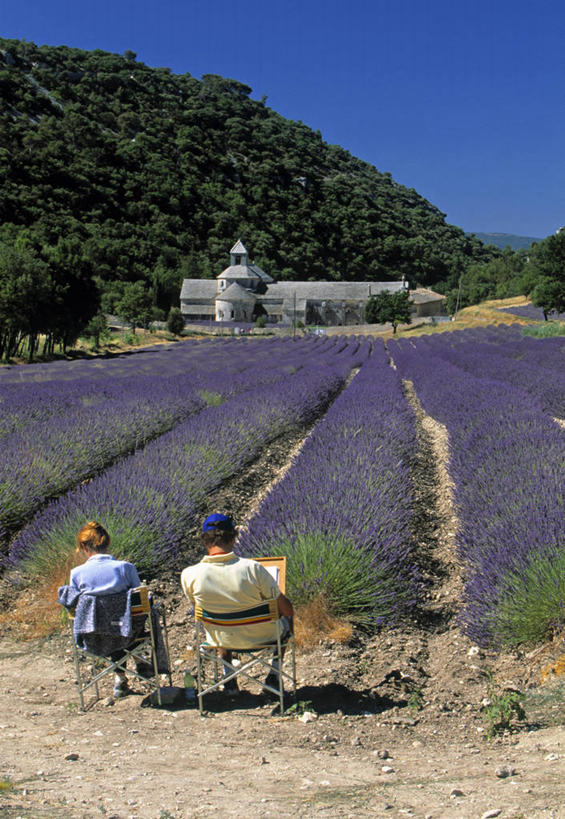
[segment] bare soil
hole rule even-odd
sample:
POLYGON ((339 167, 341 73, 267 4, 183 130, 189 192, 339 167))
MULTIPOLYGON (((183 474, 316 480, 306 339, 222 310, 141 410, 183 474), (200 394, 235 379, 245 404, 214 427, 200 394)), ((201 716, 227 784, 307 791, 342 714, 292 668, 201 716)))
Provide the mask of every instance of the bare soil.
MULTIPOLYGON (((427 583, 427 599, 401 626, 371 636, 354 630, 345 643, 320 634, 298 650, 298 701, 316 714, 308 723, 293 715, 280 718, 270 704, 250 689, 235 697, 211 696, 202 719, 196 709, 180 704, 162 708, 142 707, 148 692, 134 682, 135 695, 113 702, 109 683, 101 700, 83 714, 78 708, 69 636, 65 631, 43 639, 20 641, 18 629, 5 624, 0 646, 0 726, 3 748, 0 757, 0 816, 11 817, 182 819, 190 817, 377 817, 545 819, 565 817, 565 724, 563 642, 556 640, 529 653, 498 655, 477 649, 457 628, 456 615, 462 579, 454 548, 456 527, 445 464, 448 443, 444 432, 413 403, 419 422, 419 447, 413 470, 418 512, 414 529, 414 548, 427 583), (526 717, 508 732, 486 741, 484 701, 514 690, 524 692, 526 717)), ((241 523, 288 464, 289 455, 299 447, 304 433, 272 443, 260 460, 210 498, 210 508, 232 511, 241 523)), ((192 621, 178 582, 179 569, 200 557, 197 532, 191 532, 182 559, 151 584, 167 611, 175 685, 181 687, 183 667, 191 663, 192 621)))

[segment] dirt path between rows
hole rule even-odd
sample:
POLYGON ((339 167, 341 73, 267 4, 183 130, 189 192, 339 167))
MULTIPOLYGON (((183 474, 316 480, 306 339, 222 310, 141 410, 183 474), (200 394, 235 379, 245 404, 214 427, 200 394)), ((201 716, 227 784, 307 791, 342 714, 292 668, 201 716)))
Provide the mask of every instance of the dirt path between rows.
MULTIPOLYGON (((420 819, 470 819, 499 816, 506 819, 565 819, 565 711, 562 678, 549 673, 540 687, 540 672, 556 663, 564 648, 557 642, 529 654, 498 656, 480 650, 459 633, 455 620, 462 579, 454 551, 454 520, 445 465, 447 452, 445 432, 413 404, 418 418, 419 448, 414 467, 417 514, 414 541, 428 586, 427 598, 411 619, 395 629, 370 637, 355 632, 345 644, 327 637, 298 652, 299 701, 310 703, 318 718, 310 722, 273 715, 273 707, 251 691, 234 698, 210 697, 207 717, 188 707, 144 708, 145 691, 137 684, 137 694, 113 703, 107 687, 104 698, 85 714, 78 711, 70 644, 65 633, 44 640, 18 641, 8 627, 0 641, 0 816, 5 817, 184 819, 191 817, 416 817, 420 819), (526 694, 526 720, 504 737, 486 741, 482 704, 494 683, 498 692, 517 688, 526 694)), ((304 438, 304 431, 272 443, 257 462, 210 498, 211 506, 235 512, 240 523, 256 505, 267 487, 279 478, 304 438)), ((178 585, 178 568, 199 558, 198 536, 189 532, 185 553, 177 566, 152 585, 159 592, 168 612, 175 686, 180 686, 192 639, 191 617, 178 585)))

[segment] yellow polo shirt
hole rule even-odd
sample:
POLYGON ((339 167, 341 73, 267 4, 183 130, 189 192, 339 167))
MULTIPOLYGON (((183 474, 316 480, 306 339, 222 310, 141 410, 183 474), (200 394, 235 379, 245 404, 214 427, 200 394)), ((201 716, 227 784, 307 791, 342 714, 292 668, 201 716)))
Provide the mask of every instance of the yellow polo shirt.
MULTIPOLYGON (((200 606, 205 610, 219 614, 248 609, 266 600, 279 597, 280 592, 277 583, 269 572, 258 561, 239 557, 232 552, 223 554, 208 555, 198 564, 185 568, 181 575, 181 585, 186 596, 194 603, 200 606)), ((206 640, 212 644, 228 648, 249 648, 262 643, 277 640, 277 629, 281 629, 281 619, 275 622, 263 623, 225 628, 206 627, 206 640)))

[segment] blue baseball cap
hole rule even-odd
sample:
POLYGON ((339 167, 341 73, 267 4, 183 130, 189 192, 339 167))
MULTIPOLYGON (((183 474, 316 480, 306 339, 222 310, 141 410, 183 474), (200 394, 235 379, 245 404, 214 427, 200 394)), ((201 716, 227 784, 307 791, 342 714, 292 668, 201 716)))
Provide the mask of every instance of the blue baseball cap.
POLYGON ((212 531, 217 530, 235 533, 235 527, 231 517, 218 513, 214 513, 207 517, 202 526, 202 532, 212 531))

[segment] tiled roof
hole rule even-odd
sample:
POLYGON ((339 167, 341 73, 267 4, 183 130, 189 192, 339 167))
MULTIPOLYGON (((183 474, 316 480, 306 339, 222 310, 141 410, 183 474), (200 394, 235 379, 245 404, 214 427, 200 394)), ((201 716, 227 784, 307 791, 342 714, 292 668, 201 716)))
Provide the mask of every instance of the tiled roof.
POLYGON ((259 275, 255 270, 253 265, 231 265, 223 270, 217 277, 217 279, 222 279, 226 278, 235 279, 257 279, 261 277, 259 275))
POLYGON ((272 298, 283 299, 294 299, 295 292, 297 300, 326 300, 330 301, 349 300, 365 300, 371 295, 375 295, 385 290, 395 292, 403 288, 403 283, 399 281, 387 282, 328 282, 319 281, 315 282, 281 282, 269 285, 265 294, 262 298, 268 300, 272 298))
MULTIPOLYGON (((399 281, 385 282, 273 282, 268 276, 265 281, 267 285, 265 294, 254 295, 240 286, 237 282, 233 282, 226 290, 218 292, 216 281, 207 279, 184 279, 180 298, 184 302, 197 303, 201 300, 212 303, 216 297, 234 300, 252 300, 259 299, 267 304, 271 302, 294 302, 295 294, 297 303, 308 301, 364 301, 371 295, 375 295, 385 290, 395 292, 403 288, 403 283, 399 281)), ((410 298, 416 304, 441 301, 444 297, 429 289, 419 288, 410 291, 410 298)), ((246 273, 242 278, 255 278, 248 274, 257 267, 253 266, 238 266, 230 269, 240 269, 246 273)))
POLYGON ((218 293, 217 298, 218 301, 225 301, 229 302, 240 301, 256 301, 256 297, 250 292, 242 287, 237 283, 234 282, 225 290, 218 293))
POLYGON ((446 297, 431 290, 424 288, 418 288, 410 291, 410 299, 416 304, 426 303, 440 301, 444 300, 446 297))
POLYGON ((230 251, 231 254, 247 254, 247 251, 240 239, 239 238, 230 251))
POLYGON ((250 264, 248 265, 231 265, 222 271, 217 277, 217 279, 259 279, 267 284, 274 282, 274 280, 258 266, 254 264, 250 264))
POLYGON ((274 283, 274 279, 268 274, 264 272, 261 268, 254 264, 250 264, 252 265, 248 265, 248 269, 252 269, 261 279, 261 280, 267 284, 274 283))
POLYGON ((184 279, 181 291, 181 300, 193 302, 202 299, 207 300, 214 299, 217 292, 217 282, 213 279, 184 279))

